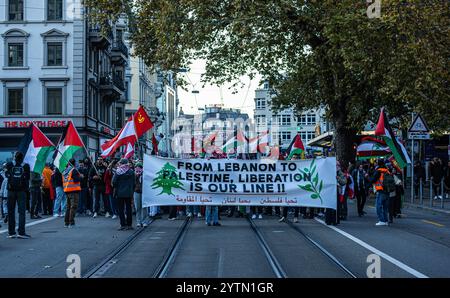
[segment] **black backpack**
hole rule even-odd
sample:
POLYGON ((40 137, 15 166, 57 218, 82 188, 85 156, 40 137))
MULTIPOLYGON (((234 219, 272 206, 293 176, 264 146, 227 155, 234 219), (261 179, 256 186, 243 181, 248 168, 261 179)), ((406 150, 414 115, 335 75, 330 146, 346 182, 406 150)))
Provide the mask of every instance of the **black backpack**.
POLYGON ((395 191, 396 189, 395 180, 393 175, 389 173, 384 173, 383 184, 382 182, 383 191, 387 193, 390 193, 395 191))
POLYGON ((7 189, 13 191, 17 191, 26 190, 28 186, 27 184, 27 180, 26 180, 24 167, 20 165, 16 165, 9 169, 7 179, 8 177, 8 185, 7 189))

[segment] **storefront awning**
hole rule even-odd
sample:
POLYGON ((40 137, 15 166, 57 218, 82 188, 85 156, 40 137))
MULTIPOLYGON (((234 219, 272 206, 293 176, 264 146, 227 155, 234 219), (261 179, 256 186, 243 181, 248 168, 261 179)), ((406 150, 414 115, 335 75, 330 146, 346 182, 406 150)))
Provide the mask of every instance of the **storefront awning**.
POLYGON ((311 140, 306 144, 307 146, 316 147, 323 147, 327 148, 331 147, 333 138, 333 132, 331 131, 329 131, 311 140))

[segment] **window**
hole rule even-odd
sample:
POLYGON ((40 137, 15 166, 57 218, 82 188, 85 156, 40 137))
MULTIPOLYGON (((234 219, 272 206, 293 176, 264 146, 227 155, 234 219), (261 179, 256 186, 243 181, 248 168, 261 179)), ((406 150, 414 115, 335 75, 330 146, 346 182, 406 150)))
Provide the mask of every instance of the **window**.
POLYGON ((290 115, 281 115, 281 125, 284 126, 290 126, 291 124, 291 119, 290 115))
POLYGON ((316 123, 316 115, 314 114, 302 114, 297 116, 298 120, 298 125, 315 125, 316 123))
POLYGON ((265 82, 264 85, 264 89, 269 89, 269 83, 265 82))
POLYGON ((62 43, 56 43, 50 42, 48 43, 47 44, 47 66, 62 66, 63 64, 63 58, 62 60, 63 52, 63 48, 62 43))
POLYGON ((24 111, 23 104, 23 89, 8 89, 8 114, 11 115, 22 115, 24 111))
POLYGON ((255 121, 257 126, 265 126, 266 124, 266 116, 264 115, 256 115, 255 117, 255 121))
POLYGON ((123 111, 122 107, 116 107, 116 119, 115 128, 120 129, 123 125, 123 111))
POLYGON ((264 98, 257 98, 255 99, 256 105, 256 109, 262 109, 266 108, 266 99, 264 98))
POLYGON ((47 0, 47 20, 51 21, 58 20, 62 20, 63 18, 63 0, 47 0))
POLYGON ((8 46, 8 66, 13 67, 20 67, 24 66, 24 47, 23 43, 9 43, 8 46))
POLYGON ((24 11, 23 0, 9 0, 8 13, 8 20, 11 21, 23 21, 24 17, 23 13, 24 11))
POLYGON ((62 113, 63 90, 62 88, 61 88, 47 88, 47 114, 50 115, 61 115, 62 113))
POLYGON ((278 132, 278 138, 282 143, 285 142, 290 141, 291 139, 291 132, 283 131, 282 132, 278 132))

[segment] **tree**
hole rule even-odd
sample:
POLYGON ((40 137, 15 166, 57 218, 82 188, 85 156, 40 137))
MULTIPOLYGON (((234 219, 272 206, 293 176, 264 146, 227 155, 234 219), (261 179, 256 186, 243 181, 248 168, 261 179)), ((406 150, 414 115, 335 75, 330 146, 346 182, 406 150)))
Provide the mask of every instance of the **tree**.
POLYGON ((354 0, 319 0, 315 1, 287 0, 162 0, 156 1, 134 0, 87 0, 92 19, 100 23, 118 16, 125 11, 134 24, 131 38, 134 44, 136 54, 144 58, 148 65, 158 65, 164 69, 187 68, 192 59, 201 58, 207 61, 206 72, 202 80, 219 84, 238 81, 242 75, 254 76, 258 72, 270 82, 276 95, 274 102, 277 108, 294 107, 299 111, 320 107, 325 108, 327 118, 335 127, 335 146, 339 159, 345 163, 354 158, 353 142, 354 136, 368 119, 376 121, 380 107, 385 106, 391 119, 396 117, 399 128, 405 128, 410 120, 410 111, 421 112, 436 131, 448 129, 450 122, 448 115, 449 107, 449 13, 449 2, 442 0, 431 1, 417 0, 382 0, 381 18, 368 19, 366 1, 354 0))
POLYGON ((160 171, 155 174, 159 175, 153 180, 152 189, 161 188, 163 189, 159 195, 165 193, 169 195, 173 195, 172 188, 184 189, 183 184, 179 181, 176 168, 168 162, 167 162, 160 171))

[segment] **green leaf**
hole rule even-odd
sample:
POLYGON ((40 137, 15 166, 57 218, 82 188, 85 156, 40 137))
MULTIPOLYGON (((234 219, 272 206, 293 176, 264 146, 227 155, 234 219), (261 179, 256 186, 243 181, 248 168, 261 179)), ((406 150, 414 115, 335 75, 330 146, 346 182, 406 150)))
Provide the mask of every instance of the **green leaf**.
POLYGON ((307 173, 309 173, 309 169, 308 168, 304 168, 304 172, 307 173))
POLYGON ((319 197, 319 195, 315 194, 311 194, 311 198, 314 199, 320 198, 319 197))
POLYGON ((317 187, 318 179, 318 175, 317 173, 313 179, 314 186, 317 187))
POLYGON ((316 165, 315 164, 311 171, 311 174, 314 174, 316 169, 316 165))
POLYGON ((309 184, 302 186, 303 185, 299 185, 300 188, 306 191, 311 191, 309 192, 313 191, 312 189, 312 185, 310 184, 309 184))
POLYGON ((323 180, 321 180, 319 186, 319 194, 322 190, 323 186, 323 180))

